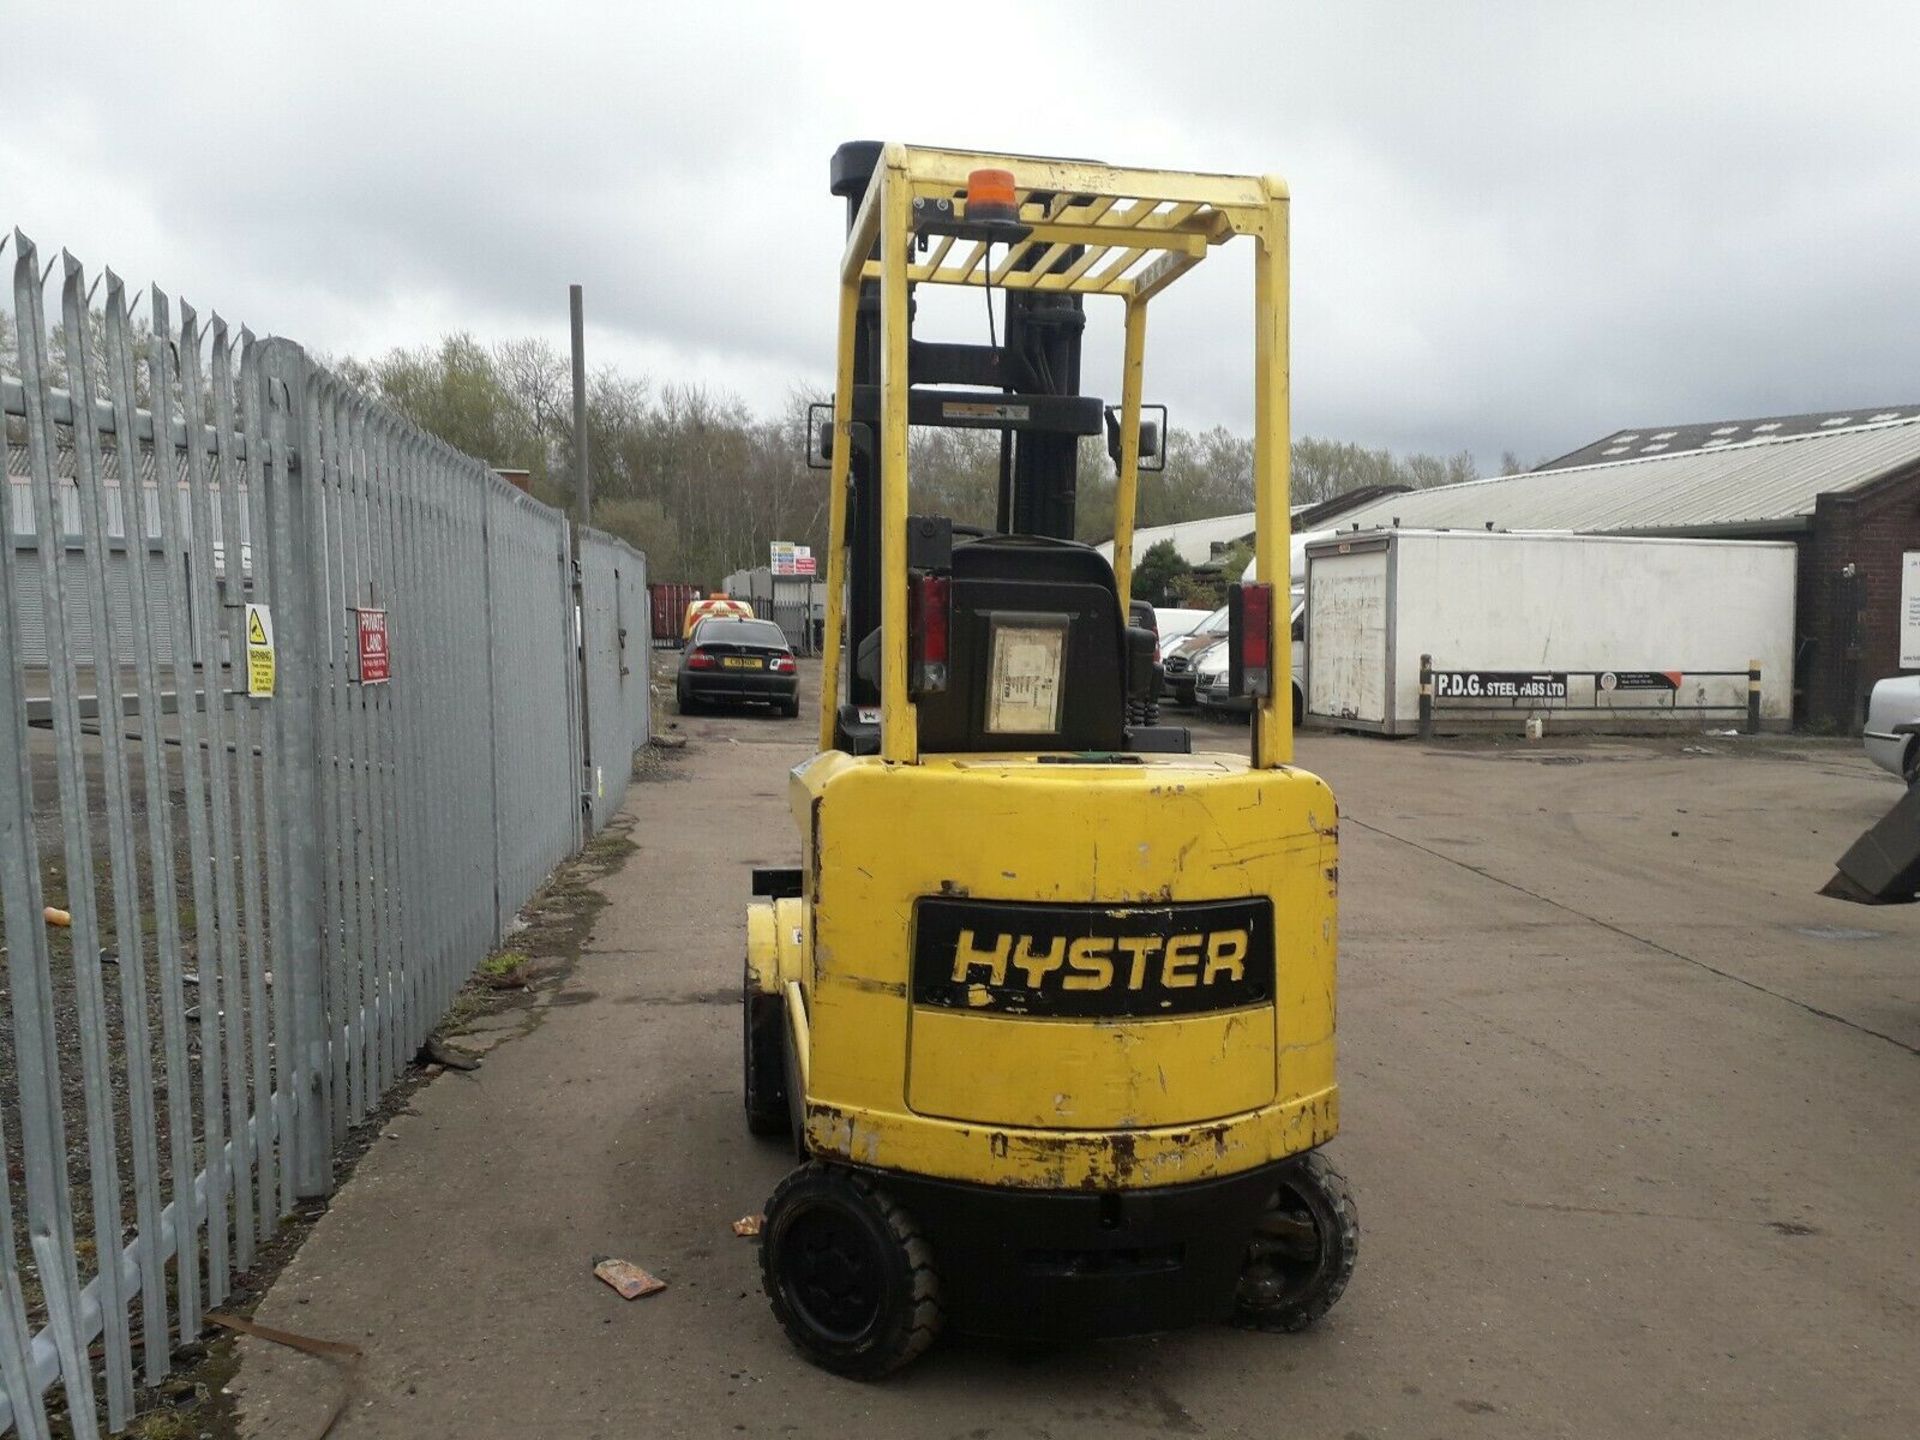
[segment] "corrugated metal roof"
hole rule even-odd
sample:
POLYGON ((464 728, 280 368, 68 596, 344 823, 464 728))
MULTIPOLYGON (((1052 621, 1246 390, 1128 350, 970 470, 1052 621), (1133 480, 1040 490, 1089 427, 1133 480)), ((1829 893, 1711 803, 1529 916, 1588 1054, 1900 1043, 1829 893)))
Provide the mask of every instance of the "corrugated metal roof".
POLYGON ((1920 419, 1920 405, 1858 407, 1848 411, 1807 412, 1755 418, 1634 427, 1617 431, 1534 469, 1572 468, 1632 456, 1721 448, 1747 441, 1863 428, 1890 421, 1920 419))
MULTIPOLYGON (((1134 535, 1133 552, 1136 563, 1151 546, 1162 541, 1171 541, 1183 560, 1190 565, 1202 565, 1213 559, 1213 544, 1229 545, 1252 534, 1255 528, 1254 512, 1248 512, 1138 529, 1134 535)), ((1112 560, 1113 540, 1106 540, 1096 547, 1105 558, 1112 560)))
MULTIPOLYGON (((1132 552, 1137 563, 1148 548, 1161 541, 1172 540, 1176 550, 1189 565, 1205 565, 1214 558, 1213 547, 1217 544, 1227 549, 1237 542, 1251 539, 1257 528, 1253 511, 1136 529, 1132 552)), ((1102 556, 1111 561, 1115 542, 1109 539, 1098 543, 1095 547, 1102 556)), ((1293 505, 1290 514, 1295 517, 1326 503, 1293 505)))
POLYGON ((1855 489, 1920 460, 1920 418, 1874 426, 1753 441, 1720 448, 1529 472, 1390 496, 1339 516, 1339 530, 1392 525, 1426 528, 1498 528, 1624 533, 1684 533, 1793 528, 1810 516, 1818 495, 1855 489))

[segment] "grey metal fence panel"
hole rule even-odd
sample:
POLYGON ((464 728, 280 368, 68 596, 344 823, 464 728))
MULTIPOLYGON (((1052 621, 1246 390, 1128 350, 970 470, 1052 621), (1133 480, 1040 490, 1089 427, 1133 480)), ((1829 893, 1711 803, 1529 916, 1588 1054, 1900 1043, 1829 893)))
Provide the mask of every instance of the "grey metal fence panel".
POLYGON ((578 847, 581 837, 579 744, 573 688, 578 682, 571 637, 574 628, 569 535, 566 518, 491 475, 486 491, 485 592, 475 597, 476 614, 490 639, 490 693, 474 713, 492 715, 490 746, 497 807, 486 829, 495 846, 498 899, 494 928, 498 933, 560 859, 578 847))
POLYGON ((633 751, 647 742, 648 640, 644 556, 616 538, 584 527, 579 531, 581 590, 579 640, 588 704, 590 770, 586 779, 592 827, 599 830, 620 807, 631 775, 633 751))
POLYGON ((629 757, 652 741, 652 706, 651 643, 652 625, 649 568, 645 554, 629 548, 630 562, 620 569, 619 641, 622 684, 626 703, 629 757))
POLYGON ((646 556, 617 538, 583 526, 579 533, 581 589, 580 639, 582 672, 588 693, 590 772, 586 777, 592 827, 597 830, 618 810, 631 777, 633 754, 650 740, 650 627, 646 556))
POLYGON ((619 804, 649 725, 646 558, 614 538, 582 530, 578 571, 568 520, 377 405, 283 340, 255 341, 153 289, 144 373, 137 361, 126 290, 107 272, 104 325, 96 329, 82 266, 66 258, 60 315, 73 393, 51 386, 41 256, 15 232, 13 295, 19 335, 0 394, 12 535, 0 535, 0 922, 10 1008, 0 1027, 0 1144, 15 1161, 0 1178, 0 1432, 46 1436, 55 1386, 71 1433, 89 1437, 132 1420, 140 1383, 156 1384, 300 1196, 327 1193, 335 1148, 398 1078, 473 969, 544 880, 619 804), (271 660, 272 683, 253 684, 255 656, 271 660))
POLYGON ((724 583, 728 593, 751 603, 756 617, 770 620, 779 625, 797 655, 818 655, 824 626, 825 588, 822 577, 774 575, 767 565, 729 573, 724 583))

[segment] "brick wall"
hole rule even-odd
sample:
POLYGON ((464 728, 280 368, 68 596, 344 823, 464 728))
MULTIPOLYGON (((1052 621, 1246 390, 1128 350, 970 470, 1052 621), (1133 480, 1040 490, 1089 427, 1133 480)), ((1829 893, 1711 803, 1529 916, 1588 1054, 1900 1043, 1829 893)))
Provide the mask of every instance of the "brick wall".
POLYGON ((1858 732, 1863 722, 1867 697, 1875 681, 1898 671, 1898 612, 1903 551, 1920 550, 1920 463, 1858 491, 1819 496, 1810 531, 1800 538, 1797 620, 1803 705, 1798 720, 1810 729, 1858 732))

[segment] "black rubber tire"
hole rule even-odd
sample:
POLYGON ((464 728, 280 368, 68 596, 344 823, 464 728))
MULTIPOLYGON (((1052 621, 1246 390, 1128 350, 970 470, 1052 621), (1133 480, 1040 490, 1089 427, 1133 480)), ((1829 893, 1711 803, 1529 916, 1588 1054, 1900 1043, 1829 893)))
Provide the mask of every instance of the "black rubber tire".
POLYGON ((777 1137, 788 1135, 791 1124, 786 1085, 784 1000, 779 995, 768 995, 757 988, 750 967, 743 978, 742 1011, 743 1058, 743 1097, 748 1129, 754 1136, 777 1137))
POLYGON ((800 705, 797 698, 783 702, 777 707, 779 713, 786 718, 793 719, 798 718, 800 711, 800 705))
POLYGON ((1160 702, 1157 697, 1149 700, 1128 700, 1127 705, 1127 723, 1134 728, 1149 727, 1159 725, 1160 702))
POLYGON ((1304 708, 1302 693, 1297 686, 1292 688, 1292 722, 1295 727, 1300 726, 1303 720, 1304 708))
POLYGON ((1909 742, 1904 761, 1904 778, 1909 788, 1920 788, 1920 736, 1909 742))
POLYGON ((1311 1151, 1290 1165, 1258 1223, 1242 1270, 1235 1308, 1236 1324, 1266 1331, 1295 1332, 1308 1328, 1331 1308, 1346 1289, 1356 1265, 1358 1249, 1358 1212, 1345 1178, 1320 1151, 1311 1151))
POLYGON ((678 713, 684 716, 695 715, 701 713, 701 705, 683 688, 676 692, 678 713))
POLYGON ((802 1165, 783 1180, 767 1203, 760 1250, 763 1284, 776 1318, 804 1357, 824 1370, 853 1379, 873 1380, 894 1372, 922 1354, 935 1340, 944 1322, 940 1285, 931 1248, 909 1215, 873 1179, 856 1171, 815 1161, 802 1165))

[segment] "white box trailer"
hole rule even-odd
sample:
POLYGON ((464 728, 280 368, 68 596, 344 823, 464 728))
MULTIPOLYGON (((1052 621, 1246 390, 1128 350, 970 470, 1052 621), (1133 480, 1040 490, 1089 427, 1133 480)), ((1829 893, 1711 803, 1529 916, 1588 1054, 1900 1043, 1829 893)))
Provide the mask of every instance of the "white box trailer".
POLYGON ((1305 684, 1308 722, 1399 736, 1418 732, 1423 658, 1429 656, 1435 729, 1520 728, 1535 714, 1551 729, 1636 729, 1654 726, 1744 728, 1749 712, 1749 665, 1758 662, 1760 722, 1767 728, 1787 729, 1792 715, 1796 549, 1793 543, 1636 538, 1545 532, 1388 529, 1338 534, 1307 546, 1305 684))

